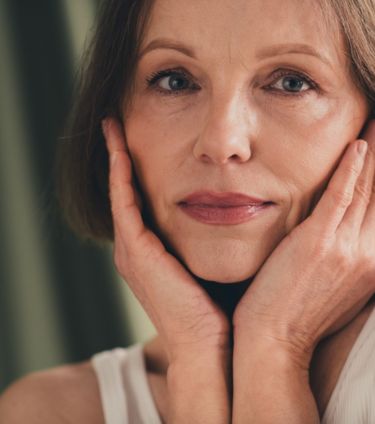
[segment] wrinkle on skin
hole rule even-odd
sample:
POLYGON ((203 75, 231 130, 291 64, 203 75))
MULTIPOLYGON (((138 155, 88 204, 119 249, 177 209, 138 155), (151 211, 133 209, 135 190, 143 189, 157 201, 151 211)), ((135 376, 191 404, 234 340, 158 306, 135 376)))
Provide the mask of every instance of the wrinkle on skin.
POLYGON ((128 145, 146 202, 155 221, 156 229, 169 248, 194 274, 203 279, 225 283, 242 281, 253 276, 281 239, 305 218, 320 195, 348 144, 357 138, 369 114, 366 98, 351 78, 343 40, 334 21, 328 25, 315 0, 284 0, 282 9, 276 0, 191 0, 182 8, 172 0, 156 0, 142 48, 155 38, 169 38, 184 43, 195 50, 196 60, 172 49, 159 49, 146 53, 138 65, 132 108, 125 115, 125 131, 128 145), (199 223, 181 213, 176 203, 188 194, 199 189, 240 192, 274 201, 277 205, 267 218, 259 218, 240 225, 220 226, 199 223), (185 69, 198 89, 178 96, 165 96, 147 86, 146 77, 158 71, 176 67, 185 69), (298 98, 274 93, 264 89, 276 80, 272 77, 279 68, 306 74, 322 87, 298 98), (257 52, 279 43, 304 43, 313 47, 329 60, 330 66, 309 54, 292 53, 257 60, 257 52))

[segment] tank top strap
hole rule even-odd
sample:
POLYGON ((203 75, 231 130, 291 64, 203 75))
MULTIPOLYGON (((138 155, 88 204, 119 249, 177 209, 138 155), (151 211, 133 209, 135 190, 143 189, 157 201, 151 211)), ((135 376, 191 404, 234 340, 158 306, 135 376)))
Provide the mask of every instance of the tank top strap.
POLYGON ((129 424, 127 405, 128 405, 127 395, 125 391, 122 376, 122 364, 127 354, 126 349, 116 348, 114 350, 97 353, 91 358, 91 362, 94 368, 98 380, 100 393, 105 420, 105 424, 129 424))
POLYGON ((128 355, 127 360, 123 365, 123 369, 124 381, 129 384, 129 392, 133 394, 133 401, 136 405, 135 409, 138 415, 138 420, 129 422, 137 422, 147 424, 162 424, 161 420, 154 401, 147 378, 147 374, 142 342, 137 344, 130 346, 127 350, 128 355))
POLYGON ((336 385, 334 389, 322 418, 322 424, 366 424, 375 423, 375 405, 374 401, 375 379, 375 366, 374 362, 375 352, 375 308, 374 308, 363 327, 354 344, 341 371, 336 385))
POLYGON ((126 348, 117 348, 95 354, 91 359, 98 380, 103 410, 106 424, 161 424, 161 420, 154 401, 147 378, 147 374, 145 360, 142 343, 138 343, 126 348))

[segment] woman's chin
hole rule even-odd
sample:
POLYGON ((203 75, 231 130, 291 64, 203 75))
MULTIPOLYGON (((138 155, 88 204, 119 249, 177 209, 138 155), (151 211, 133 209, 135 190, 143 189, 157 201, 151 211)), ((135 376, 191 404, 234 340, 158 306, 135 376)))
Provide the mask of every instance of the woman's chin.
POLYGON ((272 237, 262 238, 249 236, 240 238, 230 237, 214 237, 210 235, 203 234, 193 237, 185 234, 182 236, 168 237, 164 236, 163 241, 167 247, 168 251, 180 260, 192 274, 203 280, 226 284, 231 284, 241 282, 254 276, 258 271, 272 250, 275 241, 272 237))
POLYGON ((184 243, 175 243, 172 253, 181 261, 192 274, 203 280, 225 284, 232 284, 244 281, 254 276, 262 265, 269 252, 268 245, 246 240, 241 241, 235 240, 230 242, 226 241, 220 243, 217 239, 213 244, 212 240, 190 243, 185 240, 184 243))

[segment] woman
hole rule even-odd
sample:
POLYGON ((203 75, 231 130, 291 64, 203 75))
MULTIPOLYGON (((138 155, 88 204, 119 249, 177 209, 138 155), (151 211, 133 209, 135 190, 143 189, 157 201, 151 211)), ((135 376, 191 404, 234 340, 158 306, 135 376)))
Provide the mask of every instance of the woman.
MULTIPOLYGON (((198 423, 301 423, 332 422, 371 423, 375 408, 366 400, 374 386, 365 386, 366 379, 350 380, 373 347, 375 268, 374 252, 375 202, 373 186, 375 163, 375 125, 373 121, 375 96, 375 5, 373 0, 324 0, 282 1, 264 0, 134 1, 114 0, 104 2, 88 68, 83 73, 83 86, 72 124, 73 137, 62 154, 61 196, 71 224, 83 235, 114 242, 114 260, 117 270, 133 290, 158 330, 158 336, 137 350, 132 347, 97 354, 91 361, 34 374, 16 383, 4 395, 0 405, 0 422, 97 423, 137 422, 198 423), (138 360, 144 356, 148 383, 140 389, 142 374, 138 360), (347 380, 363 395, 353 403, 347 380)), ((366 374, 375 375, 370 366, 366 374)))

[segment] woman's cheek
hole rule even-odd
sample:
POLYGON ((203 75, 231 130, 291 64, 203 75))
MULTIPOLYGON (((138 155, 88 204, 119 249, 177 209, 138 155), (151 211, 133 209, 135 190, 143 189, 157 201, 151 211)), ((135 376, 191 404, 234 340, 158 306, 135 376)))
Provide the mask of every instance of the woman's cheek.
POLYGON ((291 201, 290 208, 286 222, 286 228, 287 232, 304 219, 308 213, 315 194, 321 190, 330 174, 332 168, 348 141, 348 131, 346 127, 345 120, 348 114, 337 108, 337 102, 331 99, 319 99, 312 97, 305 100, 273 100, 271 106, 262 115, 260 122, 260 130, 257 148, 260 160, 275 173, 277 178, 281 181, 291 201))
POLYGON ((328 119, 337 111, 338 99, 323 96, 315 92, 307 91, 305 95, 299 96, 295 95, 277 94, 263 94, 259 96, 258 107, 262 112, 262 114, 268 116, 268 118, 286 129, 290 129, 294 131, 304 132, 308 128, 328 119))
POLYGON ((150 194, 149 202, 151 206, 159 196, 155 195, 165 183, 166 174, 172 174, 178 177, 178 167, 185 162, 191 150, 189 143, 193 138, 194 132, 197 128, 196 113, 191 113, 192 109, 187 110, 186 106, 183 106, 181 101, 164 101, 144 100, 134 101, 132 111, 127 115, 125 128, 127 141, 137 177, 144 191, 144 195, 150 194))
POLYGON ((133 121, 129 127, 133 142, 130 143, 129 147, 134 153, 140 162, 152 162, 152 164, 158 163, 160 166, 167 165, 169 170, 191 159, 192 153, 192 147, 199 134, 202 123, 202 114, 198 108, 185 108, 184 111, 182 105, 178 108, 164 107, 161 105, 159 110, 153 114, 146 112, 142 120, 143 113, 138 115, 133 121))

